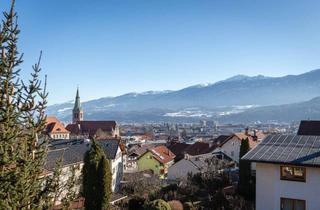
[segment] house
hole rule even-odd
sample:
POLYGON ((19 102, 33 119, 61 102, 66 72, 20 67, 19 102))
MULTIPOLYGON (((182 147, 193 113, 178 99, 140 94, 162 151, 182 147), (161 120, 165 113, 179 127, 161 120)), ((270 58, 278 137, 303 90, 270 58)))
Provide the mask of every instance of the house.
POLYGON ((168 170, 168 169, 174 162, 175 155, 166 147, 164 146, 158 146, 153 148, 149 149, 142 155, 137 159, 138 166, 138 170, 141 171, 148 170, 152 170, 155 174, 160 176, 160 178, 166 178, 168 170))
POLYGON ((247 139, 249 140, 249 145, 251 149, 258 145, 264 137, 265 136, 262 132, 258 132, 254 131, 251 135, 247 128, 245 132, 234 133, 228 137, 224 138, 224 141, 220 143, 219 147, 217 147, 214 151, 214 153, 222 153, 226 155, 231 158, 231 159, 237 163, 239 163, 239 158, 241 142, 242 140, 247 139))
POLYGON ((206 171, 208 167, 208 164, 204 161, 209 158, 207 157, 191 157, 187 158, 184 158, 180 160, 171 166, 169 167, 168 172, 167 179, 170 180, 185 180, 188 178, 188 174, 196 174, 201 173, 206 171))
POLYGON ((147 150, 152 148, 156 146, 152 144, 146 144, 142 145, 138 144, 139 145, 135 145, 128 149, 127 159, 125 167, 125 171, 128 172, 134 172, 138 171, 138 167, 137 160, 140 156, 147 152, 147 150))
POLYGON ((231 135, 219 135, 218 137, 213 140, 213 143, 217 145, 219 145, 225 142, 229 139, 231 135))
MULTIPOLYGON (((57 165, 57 161, 62 160, 60 167, 61 167, 60 182, 60 186, 64 186, 72 176, 73 171, 74 169, 74 175, 75 180, 80 180, 82 175, 81 172, 83 167, 84 161, 83 163, 84 156, 87 150, 88 150, 88 146, 86 142, 76 143, 73 141, 68 140, 68 142, 64 140, 53 141, 55 145, 50 145, 48 153, 46 159, 44 176, 49 176, 53 174, 57 165)), ((55 202, 55 205, 60 205, 62 198, 64 198, 67 193, 69 189, 63 189, 62 187, 59 197, 55 202)), ((80 193, 81 185, 80 183, 75 185, 72 190, 78 195, 80 193)))
MULTIPOLYGON (((320 135, 315 135, 319 131, 320 127, 318 126, 312 128, 308 126, 305 128, 304 121, 299 130, 298 134, 312 134, 310 135, 269 135, 259 144, 245 155, 242 159, 256 163, 256 210, 262 210, 279 209, 284 210, 288 209, 293 210, 315 210, 320 209, 320 201, 319 197, 320 191, 320 135)), ((311 123, 311 127, 316 124, 311 123)), ((319 125, 320 123, 315 123, 319 125)))
MULTIPOLYGON (((81 171, 83 167, 84 163, 84 158, 85 154, 90 148, 91 143, 87 140, 55 140, 50 142, 48 154, 46 159, 45 170, 45 175, 48 176, 52 174, 56 166, 57 161, 61 159, 62 160, 61 165, 62 169, 61 178, 61 184, 67 182, 68 178, 72 176, 72 171, 74 167, 75 171, 75 176, 78 181, 81 177, 81 171)), ((117 192, 120 186, 120 182, 122 178, 123 174, 122 153, 118 139, 110 139, 106 140, 98 140, 97 142, 102 148, 106 156, 110 161, 110 168, 112 175, 112 191, 117 192)), ((79 193, 81 188, 81 183, 80 183, 74 187, 75 192, 79 193)), ((65 190, 61 194, 61 199, 66 194, 65 190)))
POLYGON ((190 156, 195 156, 207 153, 209 148, 210 148, 210 145, 208 143, 200 142, 195 142, 195 143, 190 145, 190 146, 185 149, 185 153, 190 156))
POLYGON ((79 89, 77 89, 77 91, 73 110, 72 115, 72 123, 67 125, 66 128, 69 131, 72 138, 93 138, 98 139, 115 138, 120 137, 120 133, 118 124, 114 121, 84 121, 84 112, 81 106, 79 93, 79 89))
POLYGON ((107 158, 107 159, 111 160, 110 162, 110 166, 112 174, 112 189, 113 193, 118 191, 120 186, 120 182, 123 176, 123 163, 122 152, 119 139, 109 139, 107 140, 99 140, 97 141, 104 151, 107 158))
POLYGON ((44 134, 45 133, 51 139, 69 139, 70 137, 70 133, 64 126, 56 117, 52 116, 48 116, 46 119, 46 125, 44 134))
POLYGON ((209 143, 201 142, 196 142, 192 144, 180 143, 173 142, 168 148, 178 157, 180 157, 179 159, 183 158, 186 155, 192 156, 196 156, 201 155, 206 153, 210 150, 210 146, 209 143))

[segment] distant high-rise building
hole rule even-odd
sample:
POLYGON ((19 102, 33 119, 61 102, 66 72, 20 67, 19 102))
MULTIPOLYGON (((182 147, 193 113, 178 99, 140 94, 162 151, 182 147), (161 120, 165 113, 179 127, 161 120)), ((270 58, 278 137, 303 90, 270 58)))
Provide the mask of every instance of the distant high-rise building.
POLYGON ((83 109, 81 107, 79 92, 79 88, 77 88, 76 96, 75 101, 75 102, 73 110, 73 115, 72 122, 75 123, 82 121, 83 121, 83 109))

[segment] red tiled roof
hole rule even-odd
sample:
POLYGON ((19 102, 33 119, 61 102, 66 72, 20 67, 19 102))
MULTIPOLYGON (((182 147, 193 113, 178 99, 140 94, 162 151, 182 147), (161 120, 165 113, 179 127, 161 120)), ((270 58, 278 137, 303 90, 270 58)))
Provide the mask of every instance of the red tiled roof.
POLYGON ((79 124, 68 124, 66 127, 66 129, 72 133, 73 134, 80 134, 80 130, 79 126, 80 128, 79 124))
POLYGON ((199 155, 207 153, 207 152, 209 148, 209 144, 207 143, 201 142, 197 142, 191 145, 186 149, 186 153, 193 156, 199 155))
POLYGON ((68 124, 66 128, 73 134, 77 134, 75 135, 82 134, 87 134, 90 136, 94 136, 99 129, 100 129, 105 132, 110 132, 114 130, 115 130, 117 123, 114 121, 80 121, 76 124, 68 124))
MULTIPOLYGON (((249 142, 250 149, 251 148, 252 148, 256 146, 265 136, 266 135, 261 132, 257 132, 256 135, 257 140, 255 140, 253 135, 244 133, 242 132, 237 132, 239 133, 234 133, 232 137, 234 136, 237 137, 238 140, 241 141, 248 138, 249 142)), ((228 139, 219 146, 221 146, 232 138, 230 138, 228 139)))
POLYGON ((64 125, 55 117, 53 116, 48 116, 46 119, 46 129, 45 129, 47 133, 69 133, 69 131, 65 129, 64 125))
POLYGON ((169 162, 173 160, 175 157, 175 156, 167 147, 163 146, 158 146, 156 147, 148 150, 154 155, 154 156, 158 161, 164 164, 169 162))
POLYGON ((172 152, 176 155, 184 154, 185 150, 191 145, 184 143, 174 143, 170 145, 169 148, 172 152))

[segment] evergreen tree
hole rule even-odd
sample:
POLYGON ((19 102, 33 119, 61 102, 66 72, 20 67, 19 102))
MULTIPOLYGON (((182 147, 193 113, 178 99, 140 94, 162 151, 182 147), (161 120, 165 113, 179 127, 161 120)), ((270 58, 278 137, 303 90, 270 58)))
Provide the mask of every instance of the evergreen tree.
POLYGON ((240 152, 239 157, 240 157, 239 166, 239 183, 238 187, 239 189, 239 193, 245 197, 246 199, 250 199, 251 195, 252 197, 251 186, 251 163, 240 159, 250 150, 248 138, 241 140, 240 152))
POLYGON ((100 161, 98 171, 98 178, 101 183, 100 184, 101 190, 100 188, 101 196, 101 209, 105 209, 103 210, 109 209, 110 198, 112 193, 111 188, 112 176, 110 168, 109 162, 104 156, 100 161))
POLYGON ((85 208, 88 210, 94 209, 97 210, 104 210, 109 209, 109 202, 111 195, 111 183, 112 177, 110 168, 109 163, 101 147, 94 140, 90 149, 86 154, 84 159, 83 176, 83 194, 85 198, 85 208))
POLYGON ((41 53, 38 61, 34 66, 29 81, 23 81, 20 77, 20 72, 19 65, 23 62, 22 57, 18 50, 18 37, 20 32, 17 22, 17 15, 14 11, 14 0, 13 0, 9 11, 4 13, 4 19, 0 25, 0 209, 47 209, 51 207, 59 187, 59 170, 49 177, 43 176, 47 144, 46 140, 39 141, 42 131, 44 130, 46 117, 45 112, 47 101, 46 82, 43 84, 39 78, 41 53))

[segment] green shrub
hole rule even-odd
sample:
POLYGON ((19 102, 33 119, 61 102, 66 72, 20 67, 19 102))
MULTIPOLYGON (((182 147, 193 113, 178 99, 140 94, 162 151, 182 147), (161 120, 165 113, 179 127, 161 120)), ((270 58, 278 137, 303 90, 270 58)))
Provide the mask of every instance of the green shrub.
POLYGON ((165 201, 161 199, 158 199, 147 203, 145 206, 145 210, 171 210, 171 208, 169 204, 165 201))

